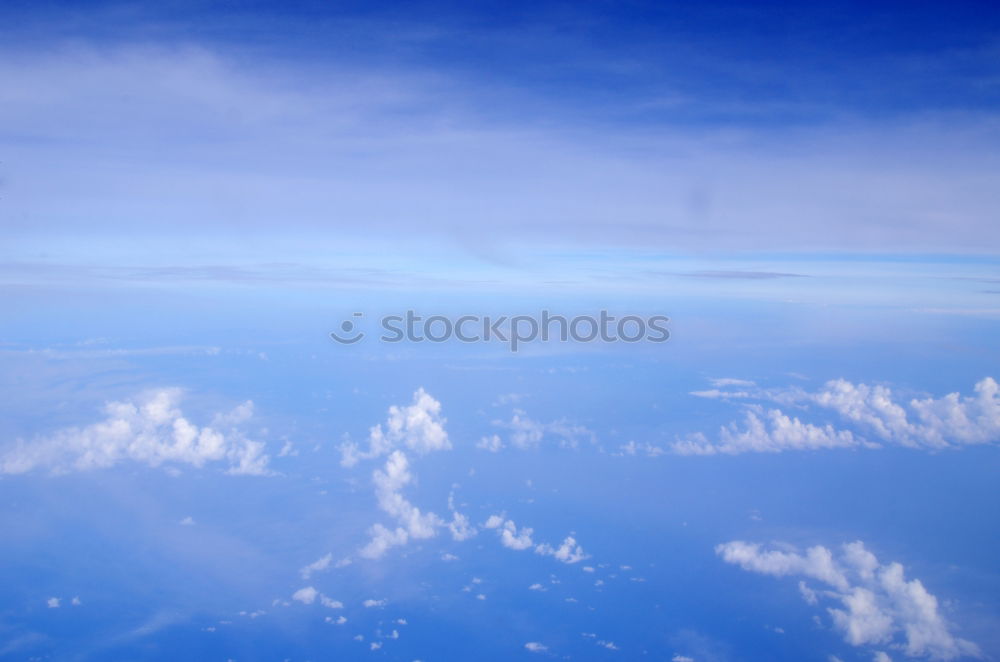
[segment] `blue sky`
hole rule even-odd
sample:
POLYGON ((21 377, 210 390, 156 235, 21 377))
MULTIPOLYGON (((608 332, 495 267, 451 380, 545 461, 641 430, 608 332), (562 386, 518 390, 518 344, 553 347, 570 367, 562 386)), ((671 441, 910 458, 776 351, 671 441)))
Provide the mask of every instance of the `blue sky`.
POLYGON ((988 3, 384 3, 7 3, 0 10, 0 493, 0 658, 16 660, 289 660, 644 659, 677 662, 995 659, 1000 653, 1000 545, 996 480, 1000 434, 1000 193, 1000 13, 988 3), (504 342, 381 343, 377 320, 411 310, 426 316, 668 315, 669 342, 527 342, 514 353, 504 342), (329 333, 356 319, 364 341, 342 346, 329 333))

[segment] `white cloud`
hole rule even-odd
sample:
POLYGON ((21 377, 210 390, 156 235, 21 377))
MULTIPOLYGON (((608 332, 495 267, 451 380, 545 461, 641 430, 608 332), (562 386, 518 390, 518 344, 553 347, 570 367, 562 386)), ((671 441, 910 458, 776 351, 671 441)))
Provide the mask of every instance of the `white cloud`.
POLYGON ((308 605, 314 603, 319 593, 314 587, 308 586, 295 591, 292 596, 292 599, 308 605))
POLYGON ((477 448, 491 452, 498 452, 504 448, 504 445, 499 435, 494 434, 492 435, 482 437, 476 445, 477 448))
MULTIPOLYGON (((576 448, 582 440, 593 442, 595 438, 594 434, 584 426, 571 424, 565 420, 542 423, 529 418, 523 410, 515 409, 509 421, 494 420, 492 424, 508 430, 508 442, 515 448, 524 449, 537 447, 543 440, 548 437, 557 439, 560 446, 570 448, 576 448)), ((489 450, 499 450, 503 442, 495 435, 496 440, 480 440, 481 445, 490 446, 489 450)))
POLYGON ((713 386, 720 388, 731 386, 755 386, 755 382, 748 380, 736 378, 715 378, 710 380, 713 386))
POLYGON ((188 516, 180 520, 179 524, 183 526, 191 526, 195 525, 195 521, 192 517, 188 516))
POLYGON ((869 430, 885 441, 907 446, 921 446, 933 448, 943 448, 964 445, 1000 442, 1000 387, 994 379, 987 377, 976 383, 972 397, 951 393, 939 398, 910 399, 907 407, 895 401, 891 389, 878 385, 854 384, 842 379, 830 381, 818 392, 804 396, 810 401, 835 411, 844 418, 869 430))
POLYGON ((552 556, 558 560, 568 564, 572 564, 588 558, 588 556, 583 549, 572 536, 568 536, 558 548, 554 548, 548 544, 543 543, 537 546, 535 550, 537 554, 552 556))
POLYGON ((544 652, 548 650, 548 647, 538 642, 527 642, 524 647, 529 651, 534 652, 544 652))
POLYGON ((488 529, 496 529, 499 535, 501 544, 509 549, 518 550, 523 550, 531 548, 534 544, 532 540, 533 529, 524 527, 519 530, 513 520, 504 520, 502 516, 495 515, 491 515, 483 526, 488 529))
POLYGON ((456 511, 453 511, 453 519, 448 525, 450 531, 455 541, 464 541, 476 535, 477 529, 470 524, 468 517, 456 511))
POLYGON ((180 389, 168 388, 147 393, 133 401, 111 402, 105 405, 105 420, 87 426, 62 429, 49 436, 27 442, 20 440, 0 456, 0 473, 17 474, 45 468, 56 474, 105 468, 127 460, 143 463, 154 467, 169 463, 186 464, 201 467, 210 462, 227 462, 228 473, 258 475, 267 473, 268 456, 264 452, 264 443, 248 440, 235 426, 252 415, 253 404, 248 401, 227 414, 216 415, 213 427, 193 425, 178 408, 181 397, 180 389), (219 431, 222 425, 232 425, 226 432, 219 431))
POLYGON ((344 607, 343 603, 338 600, 334 600, 321 593, 319 597, 321 605, 333 609, 340 609, 344 607))
POLYGON ((671 662, 695 662, 694 658, 684 655, 676 654, 671 658, 671 662))
POLYGON ((373 472, 376 499, 380 509, 397 521, 393 529, 376 522, 369 530, 371 539, 359 552, 362 557, 373 559, 380 558, 392 547, 406 544, 411 540, 427 539, 436 536, 438 529, 447 526, 454 540, 463 541, 475 535, 477 530, 469 524, 469 518, 453 509, 453 498, 449 495, 449 507, 452 511, 452 520, 447 522, 433 512, 423 512, 402 495, 402 490, 413 481, 409 460, 403 449, 420 454, 450 449, 451 445, 444 427, 445 419, 440 416, 441 404, 421 388, 414 393, 412 405, 403 407, 391 406, 385 425, 377 425, 371 429, 368 452, 360 452, 355 444, 342 445, 342 464, 350 466, 363 459, 370 459, 388 455, 384 467, 373 472))
POLYGON ((332 564, 332 553, 329 553, 319 559, 305 566, 299 571, 303 579, 309 579, 312 573, 326 570, 332 564))
POLYGON ((739 541, 732 541, 716 546, 716 553, 726 561, 749 571, 776 576, 802 576, 819 581, 827 586, 827 590, 815 591, 800 581, 800 591, 807 603, 816 604, 824 597, 840 603, 827 609, 835 628, 841 632, 848 643, 857 646, 890 644, 901 648, 908 656, 947 660, 965 656, 978 657, 981 653, 976 645, 951 634, 948 624, 939 612, 937 599, 927 591, 919 580, 905 580, 903 567, 898 563, 883 564, 859 541, 843 545, 838 556, 823 546, 811 547, 803 554, 793 549, 765 550, 760 545, 739 541))
POLYGON ((52 597, 47 599, 46 603, 48 608, 59 608, 61 599, 57 597, 52 597))
MULTIPOLYGON (((941 397, 912 398, 907 401, 895 396, 891 388, 882 385, 856 384, 843 379, 830 380, 817 391, 809 392, 797 387, 781 389, 760 389, 753 391, 705 391, 693 393, 702 397, 751 398, 798 406, 813 406, 834 412, 844 421, 860 429, 868 439, 883 443, 914 448, 943 449, 1000 442, 1000 387, 992 377, 986 377, 975 384, 973 394, 967 397, 955 392, 941 397)), ((684 454, 705 454, 843 447, 873 447, 877 444, 867 442, 845 430, 836 430, 829 425, 816 426, 791 419, 777 410, 762 411, 759 407, 750 406, 743 431, 734 424, 723 428, 718 443, 712 443, 700 434, 674 444, 673 451, 684 454)))
POLYGON ((640 444, 630 440, 629 442, 620 446, 618 455, 623 455, 634 456, 640 453, 648 457, 656 457, 667 453, 662 447, 651 444, 647 441, 640 444))
POLYGON ((440 416, 441 404, 426 392, 420 387, 414 394, 412 404, 407 406, 391 406, 384 426, 379 424, 371 428, 368 441, 368 451, 361 452, 356 443, 349 442, 341 445, 342 465, 353 466, 360 460, 374 459, 387 454, 398 448, 405 448, 419 454, 450 449, 451 445, 444 427, 446 420, 440 416))
POLYGON ((387 600, 383 599, 365 599, 362 604, 366 608, 382 607, 387 604, 387 600))
POLYGON ((372 539, 359 553, 366 558, 379 558, 392 546, 405 544, 411 539, 427 539, 435 536, 437 528, 445 525, 444 521, 432 512, 425 513, 402 496, 401 490, 411 482, 413 478, 409 470, 409 463, 405 454, 399 450, 395 450, 388 456, 384 469, 374 471, 373 476, 376 497, 380 509, 396 519, 400 526, 391 531, 380 524, 375 524, 370 531, 372 539))
POLYGON ((817 426, 786 415, 776 408, 765 411, 752 407, 746 412, 743 428, 735 423, 721 427, 718 442, 709 441, 703 434, 692 435, 688 439, 675 442, 672 446, 673 452, 684 455, 738 454, 748 452, 780 452, 788 450, 810 450, 834 448, 849 448, 873 445, 854 436, 850 431, 834 429, 831 425, 817 426))
POLYGON ((72 606, 81 606, 82 602, 80 598, 77 596, 72 598, 71 603, 72 606))
POLYGON ((619 650, 618 646, 612 641, 600 640, 596 642, 598 645, 608 649, 609 650, 619 650))

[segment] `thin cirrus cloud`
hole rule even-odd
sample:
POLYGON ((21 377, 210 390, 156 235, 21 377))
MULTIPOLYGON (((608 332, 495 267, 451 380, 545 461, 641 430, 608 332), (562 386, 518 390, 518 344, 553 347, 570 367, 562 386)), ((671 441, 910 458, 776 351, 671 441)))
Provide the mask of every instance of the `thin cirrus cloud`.
MULTIPOLYGON (((443 239, 485 253, 490 243, 515 236, 564 246, 569 235, 584 245, 737 250, 880 250, 889 244, 899 250, 980 251, 1000 243, 992 212, 996 205, 996 130, 988 115, 971 114, 957 127, 952 117, 927 112, 891 123, 829 120, 785 131, 747 124, 734 133, 731 126, 609 123, 599 132, 561 122, 539 127, 530 113, 539 100, 560 105, 541 88, 496 98, 495 91, 476 79, 431 68, 324 62, 293 68, 260 50, 253 56, 220 44, 160 42, 95 46, 84 39, 71 47, 57 43, 0 57, 0 119, 10 135, 33 136, 33 141, 4 141, 5 214, 17 247, 42 243, 64 259, 84 256, 70 242, 58 247, 51 241, 51 229, 72 230, 81 216, 94 219, 89 232, 168 235, 180 225, 199 229, 206 251, 235 251, 223 238, 234 226, 266 233, 278 218, 283 232, 335 233, 338 239, 375 227, 398 231, 401 239, 443 239), (500 102, 513 117, 502 121, 492 111, 500 102)), ((694 273, 704 278, 773 278, 794 275, 779 271, 755 273, 720 270, 694 273)), ((107 267, 124 256, 104 258, 107 267)))
POLYGON ((0 455, 0 474, 21 474, 37 470, 47 470, 54 474, 107 468, 126 461, 142 463, 152 467, 182 465, 202 467, 210 463, 224 463, 229 474, 262 475, 269 473, 265 444, 246 437, 239 427, 253 416, 253 403, 249 400, 229 412, 216 415, 210 425, 199 426, 190 422, 178 406, 183 392, 175 387, 147 392, 134 400, 110 402, 105 405, 105 419, 87 426, 66 428, 32 441, 19 440, 0 455))
POLYGON ((775 452, 832 448, 873 448, 883 444, 930 450, 956 449, 968 446, 1000 442, 1000 388, 994 378, 986 377, 975 384, 972 396, 955 392, 939 397, 900 399, 889 386, 855 383, 842 379, 831 380, 815 392, 797 388, 762 389, 748 383, 729 381, 717 383, 723 388, 691 392, 694 396, 715 399, 772 401, 780 404, 815 408, 836 413, 843 424, 851 425, 857 432, 836 428, 831 424, 817 425, 803 422, 776 409, 765 409, 757 404, 748 405, 742 425, 735 423, 723 427, 714 441, 700 433, 674 443, 671 448, 675 453, 689 455, 736 454, 746 452, 775 452))
POLYGON ((860 541, 844 544, 837 552, 822 546, 814 546, 803 552, 790 548, 765 548, 758 544, 736 540, 717 545, 716 552, 724 561, 748 571, 778 577, 800 577, 799 588, 804 600, 812 606, 829 605, 826 609, 833 626, 849 644, 856 646, 889 646, 902 650, 908 657, 921 657, 937 660, 949 660, 961 657, 982 657, 978 645, 953 635, 951 627, 940 610, 937 598, 928 592, 919 579, 906 580, 903 565, 893 562, 884 564, 860 541))

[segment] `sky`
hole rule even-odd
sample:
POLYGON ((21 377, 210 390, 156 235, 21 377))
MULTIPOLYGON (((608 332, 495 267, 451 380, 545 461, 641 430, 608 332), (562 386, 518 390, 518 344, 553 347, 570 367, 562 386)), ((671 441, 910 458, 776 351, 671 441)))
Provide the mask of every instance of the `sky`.
POLYGON ((986 2, 677 3, 17 2, 0 6, 0 650, 7 660, 538 660, 657 660, 666 662, 984 660, 1000 658, 1000 455, 1000 10, 986 2), (520 336, 546 316, 562 316, 577 338, 520 336), (387 319, 421 318, 410 337, 387 339, 387 319), (467 317, 475 338, 439 337, 467 317), (669 330, 652 337, 654 318, 669 330))

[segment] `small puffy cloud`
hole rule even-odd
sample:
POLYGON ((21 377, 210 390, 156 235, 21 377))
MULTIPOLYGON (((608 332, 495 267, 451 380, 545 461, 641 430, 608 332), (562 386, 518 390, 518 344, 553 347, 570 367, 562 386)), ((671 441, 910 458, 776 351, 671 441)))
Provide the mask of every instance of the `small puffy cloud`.
POLYGON ((308 605, 314 603, 319 593, 314 587, 308 586, 298 590, 292 595, 292 599, 308 605))
POLYGON ((380 642, 371 642, 370 645, 370 650, 374 651, 377 650, 381 649, 383 644, 380 642))
POLYGON ((695 662, 694 658, 684 655, 676 654, 671 658, 671 662, 695 662))
POLYGON ((191 526, 195 525, 195 521, 192 517, 188 516, 180 520, 179 524, 183 526, 191 526))
POLYGON ((558 548, 554 548, 550 545, 544 543, 537 546, 535 550, 538 554, 551 556, 564 563, 573 564, 589 557, 583 549, 572 536, 567 536, 558 548))
POLYGON ((611 641, 600 640, 596 641, 597 645, 601 646, 610 650, 619 650, 619 647, 615 643, 611 641))
POLYGON ((815 546, 802 553, 793 549, 766 549, 759 545, 740 541, 732 541, 716 546, 716 553, 725 561, 749 571, 778 577, 797 576, 815 580, 825 585, 826 590, 816 591, 800 580, 799 589, 807 603, 816 604, 825 599, 836 603, 826 609, 835 628, 841 632, 847 642, 855 646, 894 645, 911 657, 949 660, 965 656, 980 657, 979 648, 973 643, 954 636, 948 623, 939 611, 937 598, 929 593, 918 579, 907 580, 900 563, 883 564, 859 541, 842 545, 839 555, 822 546, 815 546))
POLYGON ((81 606, 82 602, 80 598, 78 596, 71 598, 71 605, 74 606, 81 606))
POLYGON ((873 662, 892 662, 892 658, 888 654, 883 651, 876 651, 873 657, 873 662))
POLYGON ((499 435, 494 434, 492 435, 482 437, 479 442, 477 442, 476 447, 483 450, 496 453, 503 449, 504 445, 499 435))
POLYGON ((448 527, 454 541, 463 541, 475 536, 477 532, 476 528, 470 524, 468 517, 456 511, 453 511, 453 517, 451 522, 449 522, 448 527))
POLYGON ((441 555, 441 560, 447 562, 455 561, 459 560, 459 557, 453 554, 449 553, 445 553, 441 555))
POLYGON ((539 653, 544 652, 548 650, 547 646, 538 642, 528 642, 523 646, 529 651, 539 653))
POLYGON ((314 572, 319 572, 328 569, 333 561, 332 553, 329 553, 324 556, 300 569, 300 574, 303 579, 309 579, 314 572))
POLYGON ((373 477, 376 496, 380 509, 396 519, 399 524, 393 531, 380 524, 374 524, 370 531, 371 540, 359 553, 366 558, 379 558, 391 547, 404 544, 411 539, 423 539, 435 537, 437 528, 446 524, 433 512, 424 513, 401 495, 401 490, 413 480, 409 467, 408 459, 402 451, 397 450, 390 453, 383 470, 375 470, 373 477))
POLYGON ((328 623, 339 625, 343 625, 347 622, 347 618, 343 616, 339 616, 335 618, 330 616, 326 616, 324 620, 328 623))
POLYGON ((519 530, 513 520, 504 520, 501 516, 495 515, 491 515, 483 526, 488 529, 496 529, 499 535, 501 544, 509 549, 518 550, 523 550, 531 548, 534 544, 531 537, 533 532, 531 528, 524 527, 519 530))
POLYGON ((751 408, 746 413, 742 428, 737 422, 724 426, 720 430, 718 441, 713 442, 701 434, 692 435, 687 439, 675 442, 672 446, 673 452, 682 455, 738 454, 749 452, 780 452, 790 450, 812 450, 836 448, 872 447, 871 443, 856 437, 849 430, 838 430, 829 425, 819 426, 803 422, 776 409, 764 411, 757 408, 751 408))
POLYGON ((529 590, 543 592, 547 590, 542 584, 539 583, 535 583, 529 586, 529 590))
POLYGON ((59 608, 60 606, 61 599, 57 597, 52 597, 47 599, 46 603, 48 608, 59 608))
MULTIPOLYGON (((584 426, 572 424, 565 420, 561 420, 545 423, 530 419, 523 410, 515 409, 510 421, 494 420, 493 425, 508 430, 508 440, 511 446, 521 449, 536 448, 545 438, 556 439, 561 447, 576 448, 581 441, 595 441, 595 434, 584 426)), ((491 439, 486 442, 487 446, 498 445, 495 450, 499 450, 503 442, 498 437, 495 442, 491 439)))
POLYGON ((326 607, 334 609, 340 609, 344 607, 343 603, 340 601, 332 599, 324 595, 320 594, 319 598, 320 600, 320 604, 326 607))
POLYGON ((389 453, 395 449, 403 448, 422 454, 434 451, 451 449, 451 445, 444 427, 446 420, 440 416, 441 404, 420 387, 414 394, 412 403, 407 406, 390 406, 385 424, 378 424, 370 429, 367 451, 360 451, 357 444, 347 442, 340 447, 342 455, 341 465, 352 466, 361 460, 378 458, 389 453))
POLYGON ((180 389, 170 388, 149 392, 134 400, 105 404, 105 418, 99 422, 83 427, 64 428, 51 435, 28 442, 21 440, 0 455, 0 474, 20 474, 44 468, 55 474, 108 468, 124 461, 138 462, 154 467, 166 464, 187 464, 200 468, 209 462, 225 462, 228 466, 227 472, 233 474, 261 475, 267 473, 268 456, 264 452, 264 443, 248 440, 235 426, 252 414, 252 403, 248 401, 229 414, 217 415, 212 426, 199 426, 190 422, 179 408, 182 393, 180 389), (223 431, 220 425, 230 425, 229 430, 223 431))
POLYGON ((384 599, 365 599, 362 604, 366 608, 384 607, 388 602, 384 599))
POLYGON ((467 517, 453 509, 453 499, 448 497, 453 519, 449 522, 432 512, 424 512, 403 496, 403 491, 413 480, 409 459, 403 449, 420 454, 452 448, 444 427, 445 419, 440 416, 441 404, 422 389, 418 389, 411 405, 403 407, 391 406, 385 426, 379 425, 372 428, 368 451, 361 453, 353 443, 343 446, 342 464, 351 465, 362 459, 368 459, 388 455, 384 467, 372 473, 378 507, 397 521, 392 528, 376 522, 370 529, 370 541, 358 552, 361 556, 371 559, 381 558, 392 547, 404 545, 410 541, 436 537, 439 528, 447 527, 455 541, 463 541, 477 534, 467 517))

